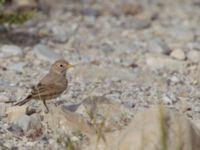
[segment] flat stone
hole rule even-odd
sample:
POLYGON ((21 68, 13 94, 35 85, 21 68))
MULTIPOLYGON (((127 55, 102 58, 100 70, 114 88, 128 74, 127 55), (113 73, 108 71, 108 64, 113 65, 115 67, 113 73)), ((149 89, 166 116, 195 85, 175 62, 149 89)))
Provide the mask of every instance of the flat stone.
POLYGON ((0 52, 2 52, 1 56, 2 54, 4 58, 5 55, 5 57, 8 56, 21 55, 23 53, 21 48, 17 46, 13 45, 4 45, 0 48, 0 52))
POLYGON ((30 116, 26 115, 23 115, 18 118, 14 123, 16 125, 20 127, 23 131, 27 131, 32 129, 35 130, 35 129, 37 130, 42 127, 41 122, 40 116, 36 114, 30 116))
POLYGON ((157 54, 146 54, 146 64, 153 69, 159 69, 163 68, 171 70, 178 70, 184 68, 186 65, 186 63, 182 61, 173 59, 171 57, 163 55, 157 54))
POLYGON ((23 131, 27 131, 30 127, 31 117, 26 115, 23 115, 19 117, 14 123, 20 127, 23 131))
POLYGON ((72 70, 72 75, 76 77, 80 77, 86 81, 91 81, 89 82, 96 80, 103 80, 107 79, 116 80, 114 79, 119 80, 134 81, 136 77, 136 75, 135 73, 131 71, 126 68, 125 68, 118 66, 109 66, 105 67, 89 64, 87 65, 83 65, 74 67, 73 72, 72 70))
POLYGON ((44 45, 40 44, 39 44, 37 45, 33 48, 33 50, 34 52, 39 59, 43 59, 43 60, 52 62, 56 61, 56 60, 61 58, 61 55, 57 53, 56 53, 51 49, 44 45))

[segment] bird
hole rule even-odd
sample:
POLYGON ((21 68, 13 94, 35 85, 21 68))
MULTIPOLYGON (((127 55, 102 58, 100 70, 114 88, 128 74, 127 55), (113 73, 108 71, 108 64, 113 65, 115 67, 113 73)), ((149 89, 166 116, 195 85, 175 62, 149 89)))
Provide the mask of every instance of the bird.
POLYGON ((50 100, 58 97, 66 90, 68 85, 68 81, 66 77, 66 73, 69 68, 74 67, 74 65, 72 65, 67 61, 63 59, 59 59, 53 63, 48 73, 41 79, 39 83, 31 88, 31 92, 30 93, 26 98, 21 101, 20 101, 13 105, 17 106, 15 105, 21 106, 33 99, 36 100, 41 100, 43 103, 46 109, 47 114, 49 112, 49 108, 47 107, 46 100, 50 100))

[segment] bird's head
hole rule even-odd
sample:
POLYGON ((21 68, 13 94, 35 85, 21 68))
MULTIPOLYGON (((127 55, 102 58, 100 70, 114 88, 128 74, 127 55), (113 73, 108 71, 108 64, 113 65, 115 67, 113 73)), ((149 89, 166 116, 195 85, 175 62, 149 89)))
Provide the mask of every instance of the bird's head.
POLYGON ((74 66, 70 64, 65 60, 63 59, 58 59, 60 60, 55 61, 53 65, 52 63, 51 70, 52 71, 58 74, 64 74, 65 75, 67 70, 72 67, 74 66))

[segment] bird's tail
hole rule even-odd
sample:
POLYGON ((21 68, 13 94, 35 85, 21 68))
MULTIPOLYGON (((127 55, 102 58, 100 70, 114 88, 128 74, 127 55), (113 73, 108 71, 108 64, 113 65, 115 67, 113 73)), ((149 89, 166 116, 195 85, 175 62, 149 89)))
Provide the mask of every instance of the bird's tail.
POLYGON ((21 106, 28 102, 29 100, 30 102, 31 96, 30 94, 29 96, 28 96, 23 100, 19 102, 18 101, 15 105, 14 103, 15 107, 16 105, 21 106))

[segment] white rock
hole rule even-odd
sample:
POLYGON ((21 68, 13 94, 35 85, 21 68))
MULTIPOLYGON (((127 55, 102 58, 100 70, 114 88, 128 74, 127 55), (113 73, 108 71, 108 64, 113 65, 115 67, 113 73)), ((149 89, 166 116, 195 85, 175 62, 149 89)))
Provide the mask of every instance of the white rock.
POLYGON ((194 63, 198 63, 200 60, 200 52, 193 50, 192 50, 188 52, 187 55, 188 60, 189 60, 194 63))
POLYGON ((61 56, 61 55, 57 53, 56 53, 51 49, 44 45, 40 44, 36 45, 33 49, 34 52, 39 59, 42 59, 48 61, 53 62, 62 57, 61 56))
POLYGON ((41 123, 40 117, 36 114, 30 116, 26 115, 23 115, 17 119, 14 123, 14 124, 18 125, 22 130, 23 128, 23 131, 27 131, 31 129, 37 129, 41 128, 41 124, 40 121, 41 123))
POLYGON ((25 114, 26 114, 26 112, 27 106, 23 105, 25 106, 13 106, 8 108, 6 112, 6 114, 8 118, 9 121, 12 122, 16 121, 18 118, 25 114))
POLYGON ((170 81, 176 84, 180 82, 180 79, 176 76, 172 76, 170 79, 170 81))
POLYGON ((24 130, 22 131, 27 131, 30 125, 31 119, 31 117, 26 115, 23 115, 17 119, 15 123, 17 125, 22 129, 24 130))
POLYGON ((170 96, 164 95, 163 94, 162 100, 164 104, 172 105, 173 103, 172 99, 170 98, 168 97, 170 96))
POLYGON ((5 45, 1 47, 0 50, 3 54, 1 55, 5 56, 20 55, 22 54, 22 49, 20 47, 13 45, 5 45))
POLYGON ((179 60, 184 60, 186 57, 184 51, 180 49, 176 49, 172 51, 170 55, 171 56, 174 58, 178 59, 179 60))

